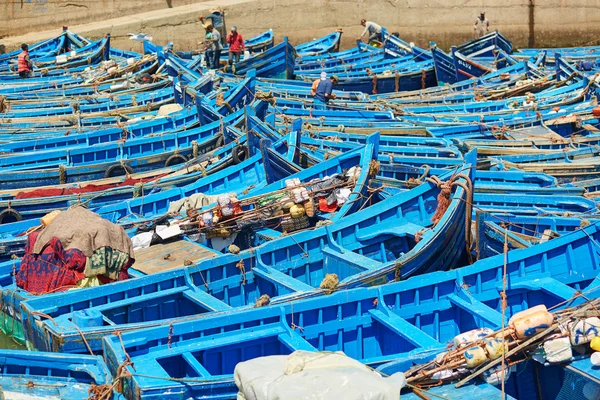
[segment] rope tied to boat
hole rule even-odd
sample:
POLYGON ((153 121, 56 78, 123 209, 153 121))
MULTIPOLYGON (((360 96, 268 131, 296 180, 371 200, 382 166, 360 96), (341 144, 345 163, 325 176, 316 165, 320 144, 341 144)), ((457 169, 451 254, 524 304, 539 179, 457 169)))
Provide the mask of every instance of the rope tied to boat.
POLYGON ((114 385, 102 384, 104 385, 96 385, 93 382, 88 390, 88 396, 87 400, 103 400, 112 398, 114 385))
POLYGON ((451 182, 449 181, 442 182, 437 176, 431 176, 425 180, 437 186, 441 190, 437 197, 437 201, 438 205, 434 214, 431 218, 431 222, 435 225, 440 221, 450 205, 450 197, 452 189, 451 182))
POLYGON ((339 278, 337 274, 326 274, 324 278, 320 284, 320 288, 325 290, 327 294, 334 292, 339 282, 339 278))
POLYGON ((66 184, 67 178, 66 169, 65 165, 61 164, 59 166, 59 180, 60 184, 66 184))
POLYGON ((272 106, 276 106, 276 99, 273 94, 272 91, 262 91, 258 90, 255 94, 255 99, 264 101, 268 103, 272 106))
POLYGON ((6 111, 7 107, 6 100, 5 96, 0 95, 0 113, 4 113, 6 111))
POLYGON ((254 308, 258 308, 266 306, 270 303, 270 296, 267 294, 263 294, 257 299, 255 303, 254 308))
POLYGON ((395 72, 395 92, 398 92, 400 89, 400 76, 397 70, 395 72))
POLYGON ((421 72, 421 88, 423 91, 426 87, 426 72, 427 71, 423 70, 421 72))
POLYGON ((395 281, 400 281, 401 279, 402 262, 400 260, 396 260, 394 266, 394 277, 395 281))
POLYGON ((380 162, 377 160, 374 159, 370 161, 369 166, 369 175, 370 177, 374 177, 379 173, 381 166, 380 162))
POLYGON ((139 182, 138 182, 134 184, 133 191, 133 198, 137 198, 142 196, 143 188, 143 183, 139 182))
POLYGON ((193 158, 197 158, 199 153, 198 141, 194 140, 191 142, 192 146, 192 154, 193 158))
POLYGON ((246 273, 245 264, 243 260, 244 259, 240 259, 238 263, 236 265, 236 269, 237 267, 240 271, 242 275, 242 285, 245 285, 246 283, 246 273))
POLYGON ((372 94, 378 94, 377 85, 377 75, 373 75, 372 84, 373 82, 372 94))
POLYGON ((462 188, 465 192, 465 240, 468 259, 471 265, 473 262, 471 252, 473 236, 471 227, 472 219, 473 195, 472 183, 470 177, 464 174, 457 174, 447 181, 442 182, 436 175, 425 179, 439 188, 440 192, 437 197, 438 205, 434 214, 431 219, 434 228, 440 222, 451 203, 450 197, 452 188, 457 186, 462 188), (464 179, 466 182, 462 182, 458 179, 464 179))

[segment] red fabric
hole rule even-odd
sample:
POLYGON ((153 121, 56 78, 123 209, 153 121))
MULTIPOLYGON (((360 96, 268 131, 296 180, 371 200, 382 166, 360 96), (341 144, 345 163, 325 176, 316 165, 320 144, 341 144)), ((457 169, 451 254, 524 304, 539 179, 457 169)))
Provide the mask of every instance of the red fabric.
POLYGON ((158 176, 142 179, 134 179, 130 178, 116 184, 95 185, 91 184, 78 188, 74 187, 66 188, 54 188, 50 187, 46 188, 42 188, 27 192, 19 192, 15 198, 18 199, 24 199, 59 196, 103 191, 113 188, 120 187, 132 186, 136 183, 145 183, 165 176, 167 174, 162 174, 158 176))
POLYGON ((16 282, 19 287, 33 294, 41 294, 66 290, 73 286, 79 281, 84 278, 84 271, 86 264, 86 257, 80 250, 74 249, 65 250, 59 239, 55 237, 45 246, 41 254, 38 255, 31 253, 39 232, 34 232, 29 235, 25 249, 25 254, 21 261, 21 265, 16 277, 16 282))
POLYGON ((325 197, 320 197, 319 200, 319 207, 320 211, 325 212, 333 212, 337 210, 337 202, 335 202, 330 205, 327 204, 327 201, 325 197))
POLYGON ((245 49, 245 45, 243 40, 242 35, 236 32, 235 34, 229 33, 227 36, 226 40, 229 45, 229 51, 232 52, 240 52, 245 49))
POLYGON ((26 58, 29 54, 28 52, 24 51, 18 55, 18 72, 30 72, 29 64, 26 58))

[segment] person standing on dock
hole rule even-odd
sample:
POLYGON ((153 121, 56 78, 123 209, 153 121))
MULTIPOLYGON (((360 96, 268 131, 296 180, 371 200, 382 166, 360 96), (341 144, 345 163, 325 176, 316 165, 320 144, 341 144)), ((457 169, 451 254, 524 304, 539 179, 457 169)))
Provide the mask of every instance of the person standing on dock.
POLYGON ((381 42, 383 41, 382 32, 382 27, 376 23, 371 21, 366 21, 365 19, 361 19, 361 25, 365 28, 362 33, 358 40, 362 40, 363 37, 369 32, 368 42, 376 41, 381 42))
POLYGON ((327 105, 330 99, 335 99, 336 95, 332 93, 333 89, 333 85, 338 83, 338 79, 336 75, 332 75, 329 80, 327 79, 320 81, 317 87, 313 102, 315 109, 319 109, 322 110, 327 108, 327 105))
POLYGON ((18 71, 20 78, 29 78, 31 75, 33 66, 29 56, 28 45, 23 43, 21 46, 22 52, 18 56, 18 71))
POLYGON ((245 49, 245 44, 242 35, 237 32, 237 26, 231 26, 231 32, 227 36, 226 41, 229 46, 229 51, 228 64, 232 66, 232 62, 239 63, 241 54, 245 49))
POLYGON ((211 34, 212 49, 213 55, 213 60, 211 68, 214 69, 220 69, 220 60, 221 52, 223 48, 221 41, 221 36, 218 30, 214 29, 213 25, 209 25, 207 29, 211 34))
POLYGON ((481 11, 480 15, 476 20, 475 25, 474 23, 475 38, 479 38, 487 34, 489 30, 489 22, 485 15, 485 11, 481 11))

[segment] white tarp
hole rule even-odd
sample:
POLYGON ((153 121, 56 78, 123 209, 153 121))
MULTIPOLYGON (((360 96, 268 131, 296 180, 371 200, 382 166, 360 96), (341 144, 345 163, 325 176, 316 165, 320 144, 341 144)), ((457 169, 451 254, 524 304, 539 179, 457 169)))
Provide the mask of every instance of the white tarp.
POLYGON ((403 374, 398 373, 388 377, 384 377, 357 361, 348 357, 341 352, 331 353, 319 353, 303 351, 297 351, 288 356, 275 356, 263 357, 240 363, 236 367, 234 373, 235 382, 239 390, 237 400, 336 400, 340 399, 351 400, 398 400, 401 389, 406 382, 403 374))

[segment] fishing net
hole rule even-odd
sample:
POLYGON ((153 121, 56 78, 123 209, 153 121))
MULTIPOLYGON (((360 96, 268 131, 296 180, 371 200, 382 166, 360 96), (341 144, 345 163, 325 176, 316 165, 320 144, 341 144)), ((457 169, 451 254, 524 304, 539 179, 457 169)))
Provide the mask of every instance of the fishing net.
POLYGON ((563 384, 555 400, 595 400, 600 399, 600 384, 597 383, 581 375, 566 369, 565 370, 563 384))

